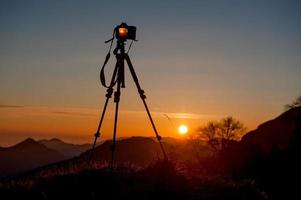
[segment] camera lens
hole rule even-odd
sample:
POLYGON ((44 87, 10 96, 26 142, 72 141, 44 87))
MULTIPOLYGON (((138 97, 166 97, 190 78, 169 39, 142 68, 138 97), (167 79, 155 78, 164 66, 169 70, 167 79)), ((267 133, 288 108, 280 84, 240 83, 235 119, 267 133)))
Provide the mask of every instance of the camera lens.
POLYGON ((128 34, 128 29, 123 27, 122 27, 118 29, 118 36, 124 38, 126 38, 128 34))

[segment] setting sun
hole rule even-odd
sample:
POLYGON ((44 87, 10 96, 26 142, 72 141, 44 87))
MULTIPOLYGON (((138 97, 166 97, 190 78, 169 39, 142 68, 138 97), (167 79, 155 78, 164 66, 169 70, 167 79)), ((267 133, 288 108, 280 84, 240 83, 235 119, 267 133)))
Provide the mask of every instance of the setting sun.
POLYGON ((179 134, 184 135, 188 132, 188 127, 185 125, 180 125, 178 129, 179 133, 179 134))

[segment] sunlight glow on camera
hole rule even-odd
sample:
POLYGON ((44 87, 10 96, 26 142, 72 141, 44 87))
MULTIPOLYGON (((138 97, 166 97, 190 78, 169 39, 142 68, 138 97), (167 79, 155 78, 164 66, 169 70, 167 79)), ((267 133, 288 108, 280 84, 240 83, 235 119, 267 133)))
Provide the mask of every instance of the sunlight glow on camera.
POLYGON ((119 27, 118 32, 119 37, 127 37, 128 33, 128 29, 126 28, 120 28, 119 27))

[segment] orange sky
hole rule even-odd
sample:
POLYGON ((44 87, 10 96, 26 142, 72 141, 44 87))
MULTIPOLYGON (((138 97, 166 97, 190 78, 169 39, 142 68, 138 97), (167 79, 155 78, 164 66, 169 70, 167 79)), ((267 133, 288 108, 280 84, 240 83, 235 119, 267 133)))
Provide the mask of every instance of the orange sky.
MULTIPOLYGON (((8 137, 20 135, 19 139, 26 137, 25 135, 32 136, 36 138, 47 138, 58 137, 70 141, 78 143, 91 142, 92 136, 96 130, 98 123, 98 118, 100 111, 96 109, 76 108, 60 108, 38 107, 20 107, 16 108, 12 107, 3 108, 0 109, 0 124, 2 136, 2 140, 1 145, 7 145, 15 142, 15 139, 7 142, 8 137)), ((216 118, 216 116, 203 116, 198 114, 180 113, 170 113, 152 112, 155 121, 159 131, 162 136, 177 136, 177 129, 179 124, 187 124, 191 129, 207 120, 216 118), (171 120, 166 117, 167 114, 171 120)), ((119 137, 125 137, 133 135, 154 136, 151 125, 148 119, 145 111, 131 111, 121 110, 119 115, 118 134, 119 137)), ((111 137, 113 128, 113 110, 108 110, 102 129, 102 138, 107 139, 111 137)))
MULTIPOLYGON (((40 139, 57 137, 69 142, 78 143, 84 143, 91 142, 93 135, 97 128, 100 110, 89 108, 70 108, 48 107, 24 107, 2 106, 0 109, 0 125, 1 137, 0 146, 9 146, 28 137, 32 137, 36 139, 40 139)), ((159 112, 153 111, 152 114, 160 134, 164 137, 168 136, 177 137, 181 137, 178 133, 178 126, 185 123, 189 128, 189 132, 194 132, 196 128, 204 124, 209 120, 217 120, 225 116, 219 115, 203 115, 196 113, 179 113, 159 112)), ((150 136, 154 135, 151 125, 144 110, 132 111, 121 109, 119 117, 118 132, 118 137, 126 137, 134 135, 150 136)), ((107 113, 102 129, 102 139, 108 139, 112 137, 113 123, 113 116, 114 112, 111 108, 107 113)), ((252 129, 257 124, 253 123, 247 123, 252 129)))

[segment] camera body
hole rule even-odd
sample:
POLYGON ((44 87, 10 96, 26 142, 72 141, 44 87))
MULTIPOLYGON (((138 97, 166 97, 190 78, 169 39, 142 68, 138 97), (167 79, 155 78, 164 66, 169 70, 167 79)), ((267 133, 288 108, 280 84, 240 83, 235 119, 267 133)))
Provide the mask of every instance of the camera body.
POLYGON ((136 27, 134 26, 129 26, 125 23, 121 23, 120 25, 115 28, 115 35, 116 39, 120 39, 125 40, 129 39, 130 40, 136 40, 136 27))

